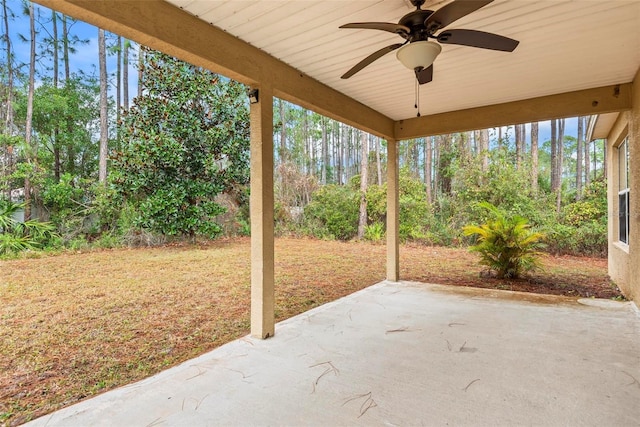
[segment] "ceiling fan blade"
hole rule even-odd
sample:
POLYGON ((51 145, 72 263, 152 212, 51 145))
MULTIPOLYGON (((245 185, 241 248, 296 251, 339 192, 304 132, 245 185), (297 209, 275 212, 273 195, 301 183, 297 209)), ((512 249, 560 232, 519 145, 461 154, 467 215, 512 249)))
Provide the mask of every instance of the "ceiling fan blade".
POLYGON ((355 74, 376 60, 390 52, 399 48, 404 45, 401 43, 397 43, 399 44, 394 44, 381 49, 373 53, 365 58, 353 67, 347 72, 340 77, 343 79, 347 79, 355 74))
POLYGON ((403 25, 393 23, 379 22, 364 22, 360 23, 351 23, 345 24, 339 27, 340 28, 365 29, 372 29, 385 31, 397 34, 405 34, 407 35, 411 32, 410 28, 403 25))
POLYGON ((446 44, 454 44, 508 52, 512 52, 518 46, 519 41, 506 37, 491 33, 481 31, 461 29, 453 29, 441 32, 436 39, 441 43, 446 44))
POLYGON ((433 65, 430 66, 419 71, 415 71, 415 74, 419 84, 421 85, 424 84, 431 82, 433 78, 433 65))
POLYGON ((449 25, 455 21, 475 11, 492 2, 494 0, 457 0, 437 10, 425 20, 425 26, 428 30, 430 34, 449 25))

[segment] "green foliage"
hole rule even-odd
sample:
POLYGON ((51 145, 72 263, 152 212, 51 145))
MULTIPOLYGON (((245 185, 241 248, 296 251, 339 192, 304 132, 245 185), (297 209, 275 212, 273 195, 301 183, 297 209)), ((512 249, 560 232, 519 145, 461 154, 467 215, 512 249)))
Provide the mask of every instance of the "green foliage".
POLYGON ((384 236, 384 226, 382 223, 376 222, 365 227, 365 232, 364 237, 365 239, 373 242, 377 242, 381 241, 384 236))
POLYGON ((382 185, 372 185, 368 186, 366 195, 367 205, 368 223, 373 223, 377 222, 384 223, 386 218, 387 198, 387 185, 386 183, 382 185))
POLYGON ((311 202, 305 208, 304 212, 307 228, 310 232, 318 237, 325 238, 333 238, 341 240, 347 240, 352 238, 356 235, 357 229, 359 210, 359 193, 348 186, 326 185, 315 192, 311 202))
POLYGON ((424 184, 419 180, 412 177, 408 169, 404 168, 400 170, 399 179, 399 235, 401 240, 416 239, 425 239, 430 215, 430 211, 426 195, 426 190, 424 184))
POLYGON ((596 220, 602 216, 602 213, 598 207, 593 203, 589 201, 578 201, 564 207, 562 215, 563 223, 576 227, 586 222, 592 221, 596 220))
POLYGON ((526 217, 536 225, 544 223, 553 211, 553 201, 543 193, 536 195, 530 194, 529 189, 530 175, 528 166, 518 168, 513 160, 510 152, 504 147, 493 150, 489 155, 489 166, 486 172, 482 170, 480 158, 456 169, 451 196, 453 199, 449 205, 450 211, 444 215, 449 216, 453 227, 457 229, 463 225, 473 221, 482 220, 487 214, 486 210, 480 207, 479 202, 487 202, 511 214, 518 214, 526 217))
POLYGON ((119 127, 122 149, 113 155, 111 182, 116 193, 114 199, 123 201, 133 213, 130 223, 133 227, 170 236, 194 236, 216 237, 223 230, 212 219, 225 210, 214 201, 216 195, 225 191, 231 191, 234 185, 248 183, 249 128, 248 111, 244 86, 202 69, 157 52, 147 51, 142 83, 144 96, 137 98, 134 106, 124 114, 119 127))
POLYGON ((589 221, 576 226, 561 224, 555 224, 548 232, 548 240, 547 249, 554 253, 594 256, 606 256, 608 244, 607 239, 607 226, 606 221, 589 221))
MULTIPOLYGON (((429 238, 429 231, 432 220, 432 213, 426 197, 426 190, 424 184, 418 179, 412 177, 410 171, 406 168, 402 168, 399 174, 399 236, 403 241, 420 239, 424 240, 429 238)), ((384 222, 386 218, 386 198, 387 186, 385 183, 383 186, 373 185, 368 188, 367 193, 367 210, 369 223, 384 222)))
POLYGON ((14 217, 20 209, 24 209, 24 205, 5 201, 0 201, 0 255, 14 254, 26 250, 35 250, 43 248, 56 237, 55 229, 51 223, 32 220, 21 222, 17 221, 14 217))
POLYGON ((548 242, 548 249, 555 253, 600 256, 606 256, 608 244, 607 239, 607 211, 606 182, 601 179, 592 182, 585 188, 582 199, 568 204, 564 206, 558 222, 551 222, 547 224, 548 234, 550 238, 548 242))
POLYGON ((532 269, 537 266, 537 257, 542 244, 543 234, 531 230, 528 221, 523 217, 516 215, 510 215, 487 202, 483 202, 478 205, 489 213, 493 217, 481 226, 471 225, 463 226, 463 233, 468 236, 477 236, 478 243, 470 248, 471 251, 478 252, 481 257, 481 264, 485 265, 496 272, 498 278, 517 278, 524 272, 532 269))
MULTIPOLYGON (((33 105, 33 126, 36 133, 40 149, 36 154, 40 165, 46 170, 49 177, 66 172, 76 177, 87 178, 94 176, 96 169, 97 145, 92 140, 99 115, 98 101, 99 87, 94 78, 73 75, 62 87, 55 87, 51 79, 46 79, 35 89, 33 105)), ((22 120, 26 117, 27 101, 27 92, 19 92, 16 104, 16 115, 22 120)))

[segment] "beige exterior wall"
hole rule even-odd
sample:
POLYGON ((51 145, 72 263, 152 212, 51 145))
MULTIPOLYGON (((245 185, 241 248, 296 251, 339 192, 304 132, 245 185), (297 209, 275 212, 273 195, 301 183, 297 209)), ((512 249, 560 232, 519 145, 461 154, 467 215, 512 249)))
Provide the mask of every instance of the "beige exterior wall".
POLYGON ((608 207, 609 217, 608 230, 609 238, 608 267, 610 277, 620 288, 626 297, 635 301, 640 301, 640 201, 638 197, 640 190, 640 69, 635 77, 632 90, 632 109, 621 114, 607 137, 608 187, 608 207), (630 217, 628 246, 619 241, 619 207, 618 203, 619 177, 618 147, 628 135, 629 159, 630 217))

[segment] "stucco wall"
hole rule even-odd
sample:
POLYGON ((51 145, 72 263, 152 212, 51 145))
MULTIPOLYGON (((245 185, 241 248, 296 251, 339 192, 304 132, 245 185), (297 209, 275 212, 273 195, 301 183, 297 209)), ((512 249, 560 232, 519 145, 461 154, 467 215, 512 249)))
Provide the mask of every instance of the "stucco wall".
POLYGON ((618 175, 619 171, 618 154, 617 147, 628 134, 630 116, 630 112, 623 112, 619 116, 616 122, 612 128, 607 138, 607 161, 608 167, 607 171, 608 201, 608 234, 609 238, 608 253, 608 268, 610 277, 621 289, 625 295, 629 295, 631 291, 630 284, 630 272, 629 267, 630 245, 625 245, 618 242, 619 213, 618 199, 619 185, 618 175))
POLYGON ((608 268, 610 277, 615 281, 627 298, 639 302, 640 298, 640 201, 638 196, 640 192, 640 69, 635 76, 632 93, 632 110, 622 113, 613 127, 607 138, 608 184, 608 204, 609 220, 608 224, 609 242, 608 268), (619 183, 618 176, 619 168, 617 147, 628 134, 629 140, 629 167, 630 209, 629 244, 625 245, 618 242, 618 222, 619 216, 618 199, 619 183))

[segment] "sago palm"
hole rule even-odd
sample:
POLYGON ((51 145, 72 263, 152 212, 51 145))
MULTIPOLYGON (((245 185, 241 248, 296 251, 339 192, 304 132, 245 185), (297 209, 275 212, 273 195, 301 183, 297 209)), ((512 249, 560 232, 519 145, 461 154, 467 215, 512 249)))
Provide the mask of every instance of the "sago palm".
POLYGON ((470 250, 479 253, 481 257, 481 263, 496 272, 498 278, 517 278, 524 272, 532 269, 538 266, 539 249, 543 246, 542 241, 544 234, 533 231, 527 219, 517 215, 509 216, 504 212, 487 202, 481 202, 480 206, 486 209, 492 214, 493 218, 480 226, 468 225, 463 228, 463 233, 468 236, 477 235, 477 244, 471 247, 470 250))

